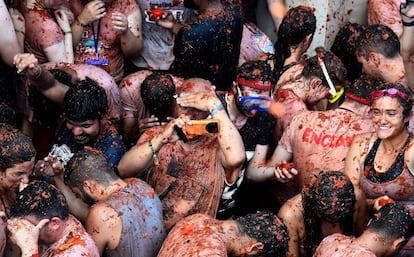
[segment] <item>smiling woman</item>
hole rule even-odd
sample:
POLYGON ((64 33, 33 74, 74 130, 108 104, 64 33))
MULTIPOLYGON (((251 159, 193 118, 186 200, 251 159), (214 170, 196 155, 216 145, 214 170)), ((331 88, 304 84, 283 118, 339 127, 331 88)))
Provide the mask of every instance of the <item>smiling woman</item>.
MULTIPOLYGON (((407 128, 410 112, 413 102, 411 92, 403 86, 398 84, 385 84, 379 90, 372 93, 372 120, 374 125, 375 133, 366 133, 355 137, 346 158, 345 171, 352 181, 355 187, 357 198, 357 204, 361 207, 359 216, 379 207, 381 200, 391 198, 408 206, 412 212, 414 208, 414 157, 413 136, 408 132, 407 128), (366 195, 366 201, 363 200, 366 195)), ((414 254, 414 240, 412 237, 400 254, 414 254)))

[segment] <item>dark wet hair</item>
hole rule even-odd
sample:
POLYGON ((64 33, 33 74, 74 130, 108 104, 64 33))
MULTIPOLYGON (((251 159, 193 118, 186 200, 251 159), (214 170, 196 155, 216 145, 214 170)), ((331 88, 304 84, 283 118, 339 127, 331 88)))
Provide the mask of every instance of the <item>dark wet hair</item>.
POLYGON ((371 93, 379 89, 382 84, 384 83, 381 79, 373 77, 364 74, 359 77, 359 78, 355 79, 353 83, 346 83, 344 88, 345 90, 345 94, 349 100, 350 99, 351 99, 358 102, 358 98, 362 99, 363 100, 369 102, 371 101, 371 93), (353 96, 356 96, 357 98, 353 98, 353 96))
POLYGON ((119 178, 115 173, 113 166, 109 162, 105 156, 99 151, 93 148, 89 147, 85 147, 84 149, 77 151, 74 155, 69 161, 65 167, 65 171, 64 178, 65 183, 71 186, 76 187, 81 189, 83 186, 83 182, 87 180, 93 180, 103 185, 108 185, 119 178))
POLYGON ((407 96, 407 100, 402 98, 398 96, 393 97, 397 99, 400 104, 403 108, 403 117, 405 118, 410 117, 410 115, 413 103, 413 95, 409 89, 404 86, 400 84, 392 83, 384 83, 378 88, 378 92, 380 90, 384 90, 392 88, 394 88, 401 92, 407 96))
MULTIPOLYGON (((50 125, 55 125, 57 120, 64 110, 57 104, 43 95, 35 87, 29 86, 29 93, 28 97, 29 103, 35 115, 36 120, 43 124, 50 125)), ((59 69, 52 69, 49 70, 57 81, 70 87, 74 86, 72 82, 72 76, 68 73, 63 70, 59 69)))
POLYGON ((394 240, 398 238, 403 237, 407 240, 413 236, 414 232, 414 221, 409 209, 402 204, 398 203, 390 203, 381 207, 377 213, 373 215, 368 225, 368 230, 379 235, 383 239, 386 241, 394 240))
POLYGON ((0 172, 4 172, 5 170, 14 166, 14 165, 29 161, 36 155, 36 151, 31 139, 20 131, 7 124, 2 123, 0 126, 0 172))
POLYGON ((367 60, 370 52, 375 52, 379 53, 383 55, 387 58, 394 58, 400 54, 400 42, 398 37, 393 30, 388 27, 384 25, 377 24, 373 24, 366 27, 366 28, 361 34, 358 38, 356 44, 356 54, 362 56, 367 60))
POLYGON ((244 216, 236 218, 236 221, 241 232, 244 233, 253 239, 264 244, 264 248, 261 252, 253 256, 266 256, 281 257, 286 255, 288 249, 288 245, 289 237, 288 230, 286 226, 279 217, 278 217, 273 213, 269 211, 257 211, 256 213, 248 214, 244 216))
POLYGON ((64 112, 67 119, 77 122, 83 122, 89 120, 94 120, 96 119, 101 120, 106 114, 108 110, 108 102, 106 93, 104 89, 98 85, 96 81, 93 80, 88 77, 84 78, 86 79, 80 81, 75 85, 69 89, 66 93, 64 97, 64 112))
POLYGON ((63 220, 67 219, 69 216, 69 208, 66 200, 64 195, 56 188, 52 185, 44 181, 33 181, 27 185, 24 189, 17 194, 16 201, 12 204, 11 209, 11 217, 20 217, 24 216, 31 215, 39 219, 50 219, 54 217, 58 217, 63 220))
POLYGON ((144 103, 146 109, 150 114, 162 119, 168 116, 172 116, 174 97, 176 90, 175 85, 171 76, 167 74, 157 73, 154 72, 150 75, 142 82, 141 89, 141 97, 144 103))
POLYGON ((341 28, 338 32, 332 45, 330 49, 343 63, 346 67, 347 71, 348 79, 352 81, 360 76, 362 72, 362 65, 358 62, 355 54, 356 44, 357 40, 366 27, 362 24, 347 22, 341 28))
POLYGON ((262 81, 269 81, 273 84, 275 81, 273 74, 274 75, 269 64, 265 61, 261 60, 250 60, 245 62, 240 66, 238 68, 237 73, 237 77, 239 78, 243 78, 247 80, 251 80, 258 79, 262 81))
POLYGON ((0 123, 4 123, 9 125, 13 127, 13 128, 17 128, 18 125, 17 124, 16 113, 14 109, 15 108, 13 108, 7 104, 0 103, 0 123))
POLYGON ((305 63, 302 73, 303 77, 307 79, 314 77, 320 78, 325 86, 328 87, 328 83, 324 75, 320 64, 319 63, 318 57, 322 59, 325 65, 330 78, 334 85, 341 84, 345 82, 347 71, 344 65, 340 59, 328 50, 326 50, 322 47, 318 47, 314 50, 316 51, 316 55, 309 58, 305 63))
POLYGON ((302 202, 304 210, 305 236, 304 244, 306 249, 307 256, 311 256, 323 238, 321 228, 322 220, 334 223, 341 223, 342 227, 344 230, 344 234, 351 234, 353 226, 353 217, 354 207, 356 199, 353 185, 349 178, 344 173, 337 171, 331 171, 329 172, 321 172, 308 190, 303 191, 302 196, 302 202))
POLYGON ((290 48, 296 47, 309 35, 314 34, 316 27, 316 17, 314 13, 315 9, 310 7, 301 5, 293 8, 289 9, 282 21, 279 27, 278 32, 278 39, 274 46, 275 50, 274 61, 274 68, 277 75, 281 71, 285 61, 291 54, 290 48))

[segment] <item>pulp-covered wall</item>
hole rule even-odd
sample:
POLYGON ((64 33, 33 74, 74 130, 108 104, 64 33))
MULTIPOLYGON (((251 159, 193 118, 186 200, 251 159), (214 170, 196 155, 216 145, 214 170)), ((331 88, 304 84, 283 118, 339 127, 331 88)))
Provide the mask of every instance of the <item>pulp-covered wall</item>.
MULTIPOLYGON (((314 47, 323 46, 329 50, 338 31, 343 24, 349 21, 363 24, 367 24, 367 0, 290 0, 286 0, 286 6, 289 8, 300 5, 306 5, 315 8, 315 15, 317 19, 317 27, 311 47, 309 49, 309 54, 313 54, 314 47)), ((267 0, 258 0, 257 9, 257 15, 258 25, 274 42, 276 39, 273 23, 267 10, 266 3, 267 0)))

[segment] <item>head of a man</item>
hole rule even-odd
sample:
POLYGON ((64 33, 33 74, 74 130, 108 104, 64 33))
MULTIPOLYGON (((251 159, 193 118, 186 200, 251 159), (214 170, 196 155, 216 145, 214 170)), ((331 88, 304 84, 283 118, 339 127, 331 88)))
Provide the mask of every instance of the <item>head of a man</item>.
POLYGON ((167 74, 153 73, 144 79, 141 86, 141 97, 144 103, 146 109, 150 115, 154 115, 156 117, 161 121, 166 121, 166 117, 173 117, 173 113, 175 101, 174 95, 176 94, 176 89, 173 80, 171 76, 167 74))
POLYGON ((77 144, 87 145, 98 137, 101 127, 101 121, 108 111, 108 102, 105 90, 94 81, 88 78, 85 79, 78 82, 78 84, 73 87, 69 88, 64 97, 64 112, 66 120, 66 126, 72 133, 77 144))
POLYGON ((77 151, 69 161, 65 167, 64 181, 71 189, 75 195, 89 205, 92 205, 100 199, 99 188, 104 187, 119 179, 115 172, 113 167, 102 153, 95 149, 86 146, 83 150, 77 151))
POLYGON ((330 80, 333 86, 341 86, 345 83, 347 71, 344 65, 341 60, 330 51, 326 50, 322 47, 315 48, 316 54, 308 59, 305 63, 302 73, 305 87, 308 88, 307 101, 308 103, 313 104, 323 99, 334 97, 329 93, 330 89, 329 82, 330 80), (326 73, 324 73, 324 69, 326 69, 326 73))
POLYGON ((409 209, 402 204, 396 203, 390 203, 381 207, 377 213, 373 215, 368 225, 367 230, 377 235, 380 243, 388 245, 388 251, 382 256, 394 256, 408 241, 414 234, 414 220, 411 214, 409 209))
POLYGON ((357 107, 365 108, 365 113, 364 118, 370 118, 371 104, 371 94, 380 88, 383 82, 382 80, 363 74, 365 75, 362 75, 351 83, 349 82, 345 83, 344 89, 345 91, 345 102, 351 103, 357 107))
POLYGON ((254 61, 248 61, 242 64, 238 69, 235 84, 233 90, 235 102, 237 107, 242 114, 248 117, 254 116, 257 112, 261 105, 265 106, 269 104, 264 99, 270 98, 270 91, 272 90, 274 83, 273 74, 270 65, 264 61, 256 60, 254 61), (260 98, 264 98, 262 102, 260 98))
POLYGON ((59 240, 63 230, 65 229, 65 222, 69 217, 69 207, 63 194, 58 189, 46 182, 42 181, 34 181, 30 183, 21 191, 17 195, 16 201, 11 205, 11 216, 14 218, 22 218, 27 220, 36 226, 41 220, 46 219, 50 221, 40 230, 39 237, 40 241, 46 244, 50 244, 59 240))
MULTIPOLYGON (((184 81, 182 85, 177 89, 177 94, 197 93, 201 92, 202 93, 211 93, 213 89, 210 81, 200 78, 191 78, 184 81)), ((209 114, 207 111, 204 111, 193 108, 186 107, 182 107, 176 104, 175 117, 177 117, 182 114, 189 116, 193 120, 205 119, 209 114)))
POLYGON ((381 66, 381 59, 387 59, 389 60, 400 57, 400 42, 398 37, 392 29, 384 25, 376 24, 367 26, 365 30, 361 34, 358 38, 356 43, 355 52, 357 59, 362 65, 362 70, 367 74, 376 77, 382 77, 382 72, 388 72, 382 64, 381 66))
POLYGON ((29 177, 32 172, 34 166, 36 151, 31 139, 20 131, 6 124, 0 124, 0 189, 8 191, 16 191, 21 183, 25 184, 29 182, 29 177))
POLYGON ((242 216, 235 219, 239 230, 241 233, 256 242, 254 247, 247 247, 250 250, 239 253, 235 253, 235 255, 242 256, 248 255, 249 256, 286 256, 288 248, 289 234, 286 225, 274 213, 267 211, 259 211, 242 216))
POLYGON ((356 199, 353 185, 350 179, 343 172, 335 171, 330 171, 328 172, 321 172, 314 181, 312 185, 308 190, 303 190, 302 197, 304 212, 304 219, 306 235, 305 240, 305 245, 308 251, 313 252, 314 248, 318 245, 323 238, 322 229, 322 223, 325 222, 339 225, 345 235, 352 233, 353 215, 356 199))

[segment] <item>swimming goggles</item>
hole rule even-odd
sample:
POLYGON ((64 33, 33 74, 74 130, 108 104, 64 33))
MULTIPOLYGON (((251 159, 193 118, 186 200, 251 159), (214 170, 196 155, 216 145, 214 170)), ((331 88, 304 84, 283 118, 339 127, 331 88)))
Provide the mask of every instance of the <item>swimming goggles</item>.
POLYGON ((380 90, 376 91, 371 94, 371 99, 374 100, 378 99, 384 96, 397 97, 399 97, 405 101, 408 102, 408 96, 404 93, 395 88, 390 88, 388 89, 380 90))
POLYGON ((243 96, 238 98, 238 102, 241 109, 249 111, 256 110, 261 112, 268 111, 270 104, 273 100, 272 99, 268 97, 258 96, 243 96))
POLYGON ((332 81, 330 78, 329 74, 325 65, 323 61, 322 57, 318 56, 318 62, 322 70, 324 76, 328 84, 330 89, 329 92, 332 97, 328 101, 332 104, 336 102, 344 93, 344 89, 342 86, 341 89, 338 91, 337 92, 332 81))

